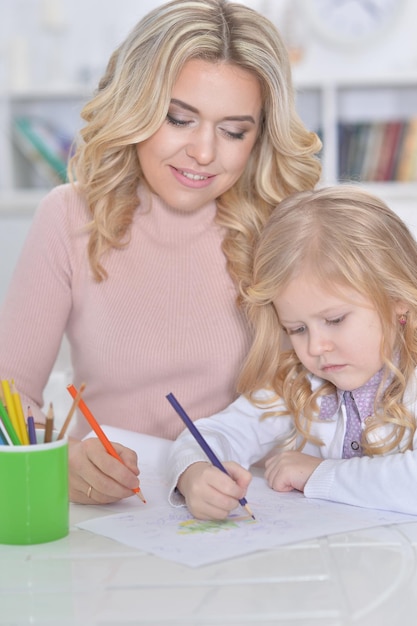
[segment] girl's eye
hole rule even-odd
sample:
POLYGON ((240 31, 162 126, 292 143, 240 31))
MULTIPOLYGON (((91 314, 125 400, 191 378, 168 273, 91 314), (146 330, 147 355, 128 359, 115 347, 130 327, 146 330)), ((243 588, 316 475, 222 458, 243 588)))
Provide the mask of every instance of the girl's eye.
POLYGON ((329 320, 326 320, 326 324, 329 325, 337 325, 341 323, 345 318, 345 315, 329 320))
POLYGON ((303 325, 296 328, 291 329, 287 328, 284 329, 289 336, 294 335, 296 335, 304 333, 306 330, 306 326, 303 325))

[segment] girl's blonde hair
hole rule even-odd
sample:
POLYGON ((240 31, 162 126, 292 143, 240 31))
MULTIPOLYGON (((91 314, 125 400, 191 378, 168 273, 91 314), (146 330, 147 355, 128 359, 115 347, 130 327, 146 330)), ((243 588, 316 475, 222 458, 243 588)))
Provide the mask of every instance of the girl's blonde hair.
POLYGON ((284 401, 289 413, 294 416, 296 430, 302 436, 303 444, 308 440, 317 442, 310 434, 311 423, 317 413, 317 397, 335 391, 333 385, 327 381, 312 395, 308 372, 292 350, 283 349, 285 332, 280 324, 273 302, 293 279, 304 273, 334 294, 339 287, 350 287, 370 299, 380 317, 384 337, 392 337, 394 311, 399 302, 408 311, 406 324, 395 323, 395 354, 391 354, 391 346, 382 341, 381 355, 386 371, 375 402, 374 419, 366 422, 363 441, 364 452, 370 455, 386 453, 403 443, 401 449, 411 447, 416 424, 414 416, 408 412, 403 402, 405 388, 417 365, 417 244, 404 222, 379 199, 351 185, 340 185, 319 190, 297 193, 281 202, 273 212, 256 246, 252 282, 248 288, 242 287, 249 317, 254 328, 254 340, 240 376, 239 391, 253 399, 253 393, 262 388, 272 388, 284 401), (392 432, 382 441, 372 443, 369 433, 384 423, 393 425, 392 432))
POLYGON ((238 66, 254 74, 260 82, 263 100, 262 128, 243 175, 234 185, 218 199, 218 223, 225 228, 224 249, 232 279, 246 283, 249 279, 253 244, 274 206, 292 192, 313 188, 320 177, 320 165, 315 155, 322 145, 316 135, 306 130, 296 113, 288 56, 279 34, 271 22, 260 14, 246 6, 224 0, 173 0, 157 8, 144 17, 112 55, 95 97, 83 107, 82 116, 87 125, 81 131, 79 145, 70 163, 70 176, 86 199, 92 216, 89 244, 89 259, 94 276, 99 282, 107 275, 102 263, 103 254, 111 248, 119 248, 128 243, 133 214, 138 204, 137 187, 144 180, 134 145, 153 135, 165 121, 173 85, 187 60, 198 58, 214 63, 222 61, 238 66))

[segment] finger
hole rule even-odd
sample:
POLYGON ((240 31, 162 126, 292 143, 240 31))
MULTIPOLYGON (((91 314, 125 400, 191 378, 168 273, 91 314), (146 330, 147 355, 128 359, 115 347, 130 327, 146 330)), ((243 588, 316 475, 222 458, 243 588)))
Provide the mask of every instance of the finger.
POLYGON ((252 475, 250 471, 247 470, 237 463, 233 462, 228 462, 224 464, 228 474, 233 480, 241 489, 241 494, 239 498, 246 494, 247 489, 252 479, 252 475))
MULTIPOLYGON (((93 478, 95 478, 96 482, 88 481, 97 489, 101 491, 104 486, 102 482, 117 484, 128 490, 136 489, 139 485, 138 475, 139 471, 135 463, 135 472, 125 465, 124 460, 120 461, 109 454, 104 449, 98 450, 95 448, 89 448, 87 451, 87 456, 90 462, 99 472, 94 474, 93 478)), ((108 495, 112 495, 110 491, 108 495)))
MULTIPOLYGON (((247 486, 244 481, 243 486, 237 483, 234 476, 229 475, 229 473, 226 474, 217 468, 213 468, 212 472, 207 473, 207 484, 219 498, 223 497, 227 497, 229 504, 232 500, 235 502, 242 498, 246 493, 247 486)), ((246 470, 236 465, 239 469, 244 472, 246 478, 246 470)), ((238 471, 237 474, 240 480, 242 475, 238 471)), ((249 472, 249 481, 251 477, 249 472)), ((233 471, 233 468, 228 467, 233 471)))
POLYGON ((137 455, 135 451, 120 444, 116 443, 112 443, 114 448, 121 458, 125 466, 136 475, 139 475, 140 472, 138 464, 138 459, 137 455))
MULTIPOLYGON (((132 487, 125 484, 122 476, 121 478, 116 475, 118 467, 114 464, 109 464, 109 470, 102 471, 98 469, 94 472, 88 480, 94 491, 90 494, 90 498, 101 503, 119 500, 133 495, 133 490, 139 486, 139 482, 137 477, 132 487), (112 468, 114 468, 114 475, 112 475, 112 468)), ((121 463, 116 460, 115 459, 115 463, 121 463)))
POLYGON ((231 512, 239 506, 239 502, 237 500, 228 498, 222 498, 217 495, 212 499, 202 501, 201 498, 195 502, 191 501, 187 501, 187 506, 194 517, 198 519, 213 520, 222 520, 228 517, 231 512))
MULTIPOLYGON (((70 495, 71 501, 87 504, 113 502, 132 495, 132 489, 138 486, 138 480, 136 475, 122 463, 109 455, 97 439, 93 438, 80 442, 72 442, 70 446, 70 495), (88 498, 87 493, 90 486, 94 489, 88 498)), ((136 456, 134 452, 130 457, 134 464, 136 456)))
POLYGON ((85 489, 82 490, 73 488, 70 485, 70 501, 75 502, 81 504, 88 504, 93 505, 102 504, 106 504, 119 501, 122 498, 118 497, 112 497, 107 494, 103 494, 95 489, 92 485, 85 484, 85 489))

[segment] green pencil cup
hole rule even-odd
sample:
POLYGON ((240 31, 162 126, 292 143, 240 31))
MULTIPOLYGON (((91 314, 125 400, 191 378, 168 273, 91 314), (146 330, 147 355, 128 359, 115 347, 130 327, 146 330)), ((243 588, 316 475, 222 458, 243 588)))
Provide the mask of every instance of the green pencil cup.
POLYGON ((65 537, 69 531, 68 447, 67 439, 56 440, 58 433, 53 433, 52 443, 43 443, 44 430, 36 430, 38 444, 28 445, 0 445, 0 544, 33 544, 49 542, 65 537))

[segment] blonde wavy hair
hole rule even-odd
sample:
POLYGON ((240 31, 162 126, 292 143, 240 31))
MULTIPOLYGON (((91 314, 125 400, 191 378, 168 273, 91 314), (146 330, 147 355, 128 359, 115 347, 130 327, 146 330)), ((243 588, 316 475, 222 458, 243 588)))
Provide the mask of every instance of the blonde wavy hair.
POLYGON ((254 393, 261 388, 270 388, 286 403, 286 413, 294 416, 295 432, 301 435, 301 449, 307 440, 320 444, 310 433, 312 420, 317 419, 317 397, 335 392, 335 387, 327 381, 313 393, 307 371, 294 351, 285 348, 285 332, 280 323, 273 302, 292 280, 305 272, 331 293, 337 293, 338 288, 351 288, 371 300, 381 320, 383 337, 392 337, 395 306, 399 303, 408 311, 406 325, 395 324, 394 355, 386 341, 382 340, 381 355, 386 373, 376 396, 373 419, 366 421, 362 444, 364 453, 370 455, 384 454, 399 446, 401 450, 411 448, 413 435, 416 428, 415 416, 410 414, 403 402, 405 388, 417 365, 417 243, 402 220, 379 199, 351 184, 295 194, 282 201, 273 212, 257 244, 254 255, 253 279, 249 287, 242 287, 243 296, 254 331, 254 339, 239 379, 239 391, 254 401, 254 393), (392 429, 385 439, 373 442, 369 434, 382 424, 392 424, 392 429))
POLYGON ((318 137, 304 127, 295 110, 291 73, 286 49, 277 30, 269 20, 246 6, 224 0, 173 0, 148 13, 112 55, 95 95, 84 107, 81 114, 86 123, 80 134, 78 145, 69 166, 70 179, 85 197, 92 216, 88 248, 89 260, 95 280, 100 281, 108 275, 102 263, 104 253, 111 248, 120 248, 128 243, 133 214, 138 205, 137 186, 144 180, 134 145, 153 135, 166 120, 172 89, 179 73, 187 61, 198 58, 214 63, 222 61, 238 66, 253 73, 259 79, 263 100, 263 117, 261 131, 241 179, 218 199, 217 221, 226 229, 223 246, 230 274, 236 282, 247 283, 250 277, 251 251, 262 227, 276 204, 293 192, 313 188, 319 180, 321 169, 315 154, 322 148, 318 137))

